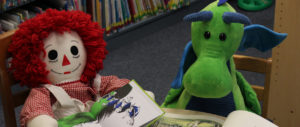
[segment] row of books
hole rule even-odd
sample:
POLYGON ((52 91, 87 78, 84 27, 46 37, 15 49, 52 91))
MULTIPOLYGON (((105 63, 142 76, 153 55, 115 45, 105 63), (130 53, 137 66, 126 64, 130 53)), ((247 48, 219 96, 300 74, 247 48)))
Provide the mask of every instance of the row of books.
POLYGON ((66 0, 66 1, 64 9, 67 10, 80 10, 86 12, 87 12, 87 0, 66 0))
POLYGON ((103 0, 105 5, 103 9, 102 9, 104 12, 104 16, 103 20, 106 24, 102 26, 104 26, 107 34, 112 34, 110 33, 118 31, 120 30, 126 26, 132 24, 130 23, 138 22, 147 18, 151 16, 154 16, 160 13, 163 13, 169 10, 174 10, 183 6, 188 5, 189 5, 189 0, 110 0, 103 0))
MULTIPOLYGON (((35 0, 0 0, 1 4, 1 10, 3 7, 3 9, 0 16, 0 34, 7 31, 17 29, 18 25, 28 19, 33 18, 36 14, 41 13, 42 13, 44 9, 48 8, 48 6, 42 3, 35 0), (39 7, 40 5, 44 7, 39 7), (22 5, 27 5, 25 6, 22 5)), ((88 8, 86 4, 87 1, 89 2, 90 0, 64 0, 65 4, 64 9, 67 10, 80 10, 86 12, 87 12, 87 8, 88 8)))
MULTIPOLYGON (((169 11, 175 10, 182 7, 190 4, 190 0, 65 0, 65 10, 80 10, 92 14, 93 20, 99 23, 105 30, 106 35, 110 35, 123 29, 133 24, 141 21, 152 16, 156 16, 162 13, 169 11)), ((0 21, 0 33, 17 28, 18 24, 19 24, 30 18, 34 17, 37 13, 41 13, 42 9, 38 7, 34 7, 29 10, 27 9, 15 8, 19 6, 36 0, 0 0, 1 4, 1 8, 10 8, 15 7, 14 11, 9 11, 9 13, 2 13, 0 21)))
POLYGON ((102 10, 100 8, 103 6, 100 3, 104 0, 66 0, 65 3, 65 5, 63 9, 69 11, 76 10, 80 10, 86 13, 90 13, 92 15, 93 19, 91 20, 96 21, 100 24, 101 27, 102 25, 102 21, 101 16, 102 10), (96 19, 97 18, 99 19, 96 19))
POLYGON ((18 25, 27 20, 28 19, 33 18, 36 14, 41 13, 43 12, 42 8, 35 6, 29 9, 25 9, 19 8, 18 9, 8 13, 4 13, 1 15, 0 22, 0 34, 7 31, 17 29, 18 25))
POLYGON ((36 0, 0 0, 0 10, 1 12, 5 12, 7 10, 21 6, 29 3, 34 1, 36 0))
POLYGON ((184 6, 186 6, 190 4, 190 0, 93 0, 92 5, 93 20, 99 22, 105 30, 107 35, 110 35, 121 30, 122 29, 132 24, 143 20, 149 17, 159 15, 160 13, 164 13, 168 11, 175 10, 184 6))

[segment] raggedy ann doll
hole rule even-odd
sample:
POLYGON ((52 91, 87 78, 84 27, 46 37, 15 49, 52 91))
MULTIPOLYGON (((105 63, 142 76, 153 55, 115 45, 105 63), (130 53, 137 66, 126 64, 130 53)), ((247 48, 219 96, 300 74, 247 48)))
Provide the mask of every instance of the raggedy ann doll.
POLYGON ((24 105, 20 115, 21 126, 34 127, 53 127, 58 126, 57 120, 64 117, 80 112, 84 112, 89 111, 90 107, 99 96, 98 95, 102 96, 128 83, 129 79, 120 79, 115 76, 101 76, 96 73, 103 68, 103 60, 108 51, 105 48, 106 44, 103 38, 103 32, 96 22, 92 22, 90 16, 80 11, 60 11, 52 9, 48 9, 42 14, 21 24, 12 39, 12 43, 9 48, 9 52, 11 52, 13 57, 11 64, 11 69, 16 80, 19 80, 21 85, 25 85, 32 89, 24 105))

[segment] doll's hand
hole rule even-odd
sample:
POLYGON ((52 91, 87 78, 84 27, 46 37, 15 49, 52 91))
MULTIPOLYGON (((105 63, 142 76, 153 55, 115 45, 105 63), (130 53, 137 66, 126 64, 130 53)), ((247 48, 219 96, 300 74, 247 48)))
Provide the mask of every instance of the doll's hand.
POLYGON ((153 92, 145 90, 145 91, 155 102, 155 94, 154 96, 153 92))
POLYGON ((29 120, 26 126, 29 127, 58 127, 58 125, 57 121, 53 118, 47 115, 39 115, 39 116, 32 118, 34 119, 29 120))

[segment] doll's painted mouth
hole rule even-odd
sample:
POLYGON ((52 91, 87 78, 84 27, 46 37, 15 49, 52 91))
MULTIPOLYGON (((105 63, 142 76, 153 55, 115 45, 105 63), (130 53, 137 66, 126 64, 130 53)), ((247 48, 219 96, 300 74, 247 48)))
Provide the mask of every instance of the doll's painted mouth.
POLYGON ((71 72, 69 70, 68 72, 64 72, 64 74, 70 74, 71 72))
POLYGON ((58 74, 69 74, 76 71, 81 65, 81 63, 79 63, 79 64, 75 69, 71 71, 67 71, 63 73, 57 72, 51 69, 50 71, 55 73, 58 74))

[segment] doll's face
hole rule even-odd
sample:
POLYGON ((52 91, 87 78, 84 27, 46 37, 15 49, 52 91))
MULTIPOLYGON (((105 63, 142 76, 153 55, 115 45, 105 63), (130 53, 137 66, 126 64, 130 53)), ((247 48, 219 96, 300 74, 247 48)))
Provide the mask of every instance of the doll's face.
POLYGON ((44 40, 44 48, 46 52, 46 57, 42 57, 42 61, 46 64, 46 68, 49 72, 48 76, 47 74, 47 79, 53 84, 55 84, 72 81, 79 80, 84 69, 86 64, 86 51, 82 41, 80 37, 76 32, 72 31, 73 32, 65 32, 64 34, 60 34, 56 32, 54 32, 50 33, 48 37, 44 40))

